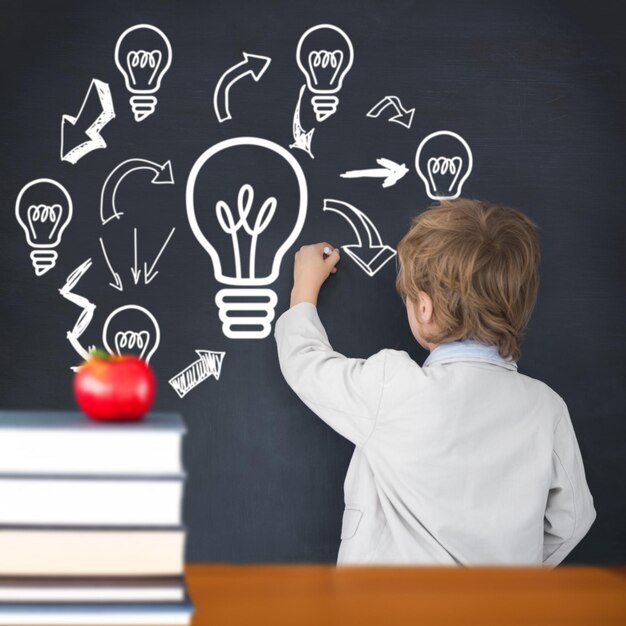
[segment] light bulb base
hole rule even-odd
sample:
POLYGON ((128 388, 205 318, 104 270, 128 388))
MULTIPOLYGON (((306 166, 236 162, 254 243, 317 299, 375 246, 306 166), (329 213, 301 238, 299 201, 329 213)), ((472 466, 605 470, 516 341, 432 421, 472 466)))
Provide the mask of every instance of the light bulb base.
POLYGON ((155 112, 157 102, 157 98, 155 96, 147 95, 135 95, 130 98, 130 105, 136 122, 140 122, 155 112))
POLYGON ((58 255, 55 250, 45 249, 47 250, 33 250, 30 255, 31 260, 37 276, 43 275, 55 266, 58 255))
POLYGON ((219 310, 219 317, 222 323, 222 330, 225 336, 232 339, 259 339, 267 337, 271 332, 271 324, 275 316, 275 307, 277 303, 277 297, 273 290, 261 288, 227 288, 221 290, 216 294, 215 301, 219 310))
POLYGON ((317 121, 322 122, 336 112, 339 101, 338 96, 328 95, 317 95, 312 97, 311 102, 317 121))

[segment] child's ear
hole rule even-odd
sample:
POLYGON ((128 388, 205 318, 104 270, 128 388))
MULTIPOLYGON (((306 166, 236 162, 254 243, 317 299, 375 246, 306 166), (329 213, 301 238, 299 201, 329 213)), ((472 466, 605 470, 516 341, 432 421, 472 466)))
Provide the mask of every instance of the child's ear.
POLYGON ((419 320, 420 318, 421 323, 428 324, 433 321, 433 313, 434 311, 432 299, 430 297, 426 292, 420 291, 418 295, 417 309, 419 320))

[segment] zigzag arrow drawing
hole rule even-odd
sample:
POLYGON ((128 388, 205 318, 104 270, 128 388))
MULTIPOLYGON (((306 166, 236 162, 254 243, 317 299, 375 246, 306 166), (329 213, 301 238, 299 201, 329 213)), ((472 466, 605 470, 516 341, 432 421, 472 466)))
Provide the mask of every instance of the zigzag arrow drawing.
POLYGON ((115 118, 113 103, 109 85, 97 79, 93 79, 89 87, 79 112, 76 116, 63 115, 61 125, 61 138, 60 159, 74 164, 91 151, 101 148, 106 148, 107 144, 100 134, 105 125, 115 118), (100 112, 94 121, 88 125, 83 116, 88 114, 90 108, 92 111, 94 107, 88 107, 87 112, 83 114, 94 92, 98 96, 100 112), (74 140, 70 140, 70 135, 74 135, 74 140), (80 136, 76 135, 79 130, 80 136))
POLYGON ((414 108, 408 110, 403 107, 401 101, 397 96, 390 95, 385 97, 373 107, 367 114, 368 117, 377 118, 383 111, 383 110, 390 106, 394 108, 397 114, 387 119, 388 121, 400 124, 410 129, 412 122, 415 110, 414 108))

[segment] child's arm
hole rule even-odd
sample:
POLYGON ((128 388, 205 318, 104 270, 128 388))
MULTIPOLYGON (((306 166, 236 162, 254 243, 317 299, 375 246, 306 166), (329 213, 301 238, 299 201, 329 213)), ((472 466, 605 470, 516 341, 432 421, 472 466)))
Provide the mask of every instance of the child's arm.
POLYGON ((336 270, 335 266, 339 260, 339 250, 334 250, 328 255, 324 254, 324 247, 333 248, 328 244, 322 243, 304 247, 296 254, 294 266, 294 284, 291 297, 291 308, 277 321, 275 331, 280 366, 287 382, 303 401, 321 418, 338 432, 357 445, 365 441, 373 429, 382 392, 386 352, 381 352, 368 359, 349 359, 333 350, 316 310, 317 297, 322 284, 336 270))
POLYGON ((555 430, 554 439, 552 474, 552 481, 548 497, 544 521, 544 537, 543 564, 557 566, 587 533, 596 517, 592 496, 587 485, 582 458, 570 417, 566 406, 564 405, 563 414, 555 430))

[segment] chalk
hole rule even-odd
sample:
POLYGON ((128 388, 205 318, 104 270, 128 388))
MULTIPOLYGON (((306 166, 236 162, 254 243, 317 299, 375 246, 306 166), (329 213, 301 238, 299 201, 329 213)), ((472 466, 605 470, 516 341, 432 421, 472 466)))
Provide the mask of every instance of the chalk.
POLYGON ((323 250, 324 257, 325 256, 329 256, 332 252, 332 250, 327 246, 325 246, 323 250))

